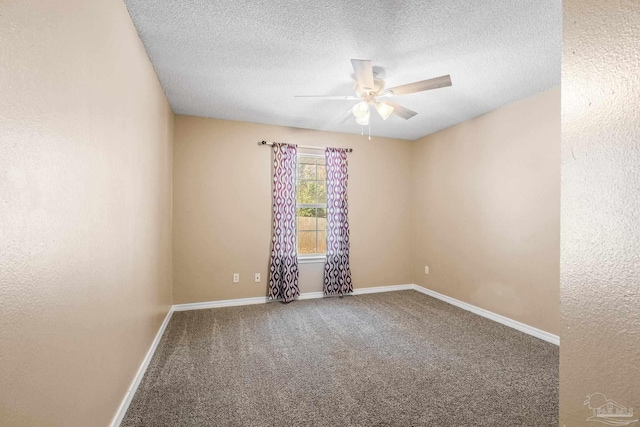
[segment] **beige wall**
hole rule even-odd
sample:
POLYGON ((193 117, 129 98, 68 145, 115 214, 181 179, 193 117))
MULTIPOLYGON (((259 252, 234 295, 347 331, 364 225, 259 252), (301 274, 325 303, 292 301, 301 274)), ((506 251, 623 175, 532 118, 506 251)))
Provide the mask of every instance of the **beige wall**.
POLYGON ((171 186, 173 115, 122 1, 41 0, 1 2, 0 7, 0 241, 0 424, 14 426, 105 426, 111 421, 171 304, 171 186))
POLYGON ((560 90, 555 88, 416 141, 412 150, 413 192, 413 251, 412 272, 415 283, 441 293, 554 334, 559 333, 559 213, 560 191, 560 90), (424 266, 429 266, 429 275, 424 274, 424 266))
MULTIPOLYGON (((371 141, 361 136, 184 116, 176 116, 174 156, 174 303, 182 303, 259 296, 266 296, 271 226, 271 148, 256 145, 259 140, 277 141, 317 146, 353 147, 355 151, 349 155, 349 197, 352 277, 355 288, 411 283, 410 265, 411 141, 375 138, 371 141), (253 273, 262 273, 262 283, 253 283, 253 273), (237 284, 232 283, 232 273, 239 273, 241 281, 237 284)), ((302 292, 322 291, 322 264, 300 265, 300 287, 302 292)))
POLYGON ((586 419, 593 413, 583 403, 589 394, 599 392, 627 407, 633 407, 637 420, 640 410, 640 92, 640 4, 636 1, 605 2, 593 0, 565 0, 564 5, 564 33, 562 91, 562 204, 561 299, 562 307, 560 369, 560 410, 561 426, 587 425, 586 419))

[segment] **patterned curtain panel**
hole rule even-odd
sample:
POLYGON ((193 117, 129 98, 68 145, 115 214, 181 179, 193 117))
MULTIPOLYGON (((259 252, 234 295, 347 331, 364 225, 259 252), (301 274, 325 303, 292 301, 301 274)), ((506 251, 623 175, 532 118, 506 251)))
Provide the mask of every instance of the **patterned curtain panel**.
POLYGON ((324 295, 341 295, 353 292, 349 260, 349 233, 347 188, 348 176, 347 169, 348 165, 346 149, 328 148, 325 151, 327 173, 327 240, 326 259, 324 271, 324 295))
POLYGON ((299 277, 295 237, 296 233, 296 223, 295 219, 296 205, 296 161, 297 149, 295 145, 273 143, 274 166, 273 185, 273 220, 272 243, 270 262, 269 293, 269 299, 281 299, 288 303, 299 295, 298 281, 299 277))

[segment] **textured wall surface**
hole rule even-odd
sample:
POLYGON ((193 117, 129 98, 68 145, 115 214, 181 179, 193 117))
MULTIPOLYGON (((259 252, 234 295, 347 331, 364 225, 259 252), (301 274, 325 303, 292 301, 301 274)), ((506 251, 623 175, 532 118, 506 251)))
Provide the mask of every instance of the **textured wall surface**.
POLYGON ((559 324, 560 122, 560 89, 556 88, 507 106, 486 115, 424 138, 414 143, 412 154, 413 252, 412 270, 414 283, 557 335, 559 324), (429 276, 424 274, 424 266, 430 266, 429 276))
POLYGON ((173 114, 122 1, 41 0, 1 2, 0 7, 0 173, 0 426, 105 426, 111 421, 171 304, 171 187, 173 114))
MULTIPOLYGON (((175 123, 174 166, 174 226, 173 233, 174 253, 174 303, 184 303, 266 295, 266 288, 271 234, 271 148, 257 145, 260 140, 276 141, 318 146, 352 147, 355 151, 349 155, 349 204, 352 278, 355 288, 411 283, 410 265, 411 141, 375 138, 371 141, 361 136, 177 115, 175 123), (253 273, 262 273, 262 283, 253 283, 253 273), (240 273, 240 284, 232 283, 232 273, 240 273)), ((302 292, 322 291, 323 264, 300 265, 300 286, 302 292)))
POLYGON ((589 394, 598 392, 623 405, 634 408, 637 420, 640 410, 640 89, 640 2, 627 0, 605 2, 593 0, 565 0, 564 5, 564 41, 562 87, 562 160, 561 335, 562 339, 560 375, 561 425, 581 427, 592 413, 583 403, 589 394))

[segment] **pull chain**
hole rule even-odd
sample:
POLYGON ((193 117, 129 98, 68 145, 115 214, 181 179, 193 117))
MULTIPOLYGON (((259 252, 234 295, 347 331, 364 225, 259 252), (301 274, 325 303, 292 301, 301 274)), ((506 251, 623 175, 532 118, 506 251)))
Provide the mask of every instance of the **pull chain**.
POLYGON ((368 139, 371 140, 370 124, 370 122, 368 126, 368 130, 369 136, 368 134, 368 139))

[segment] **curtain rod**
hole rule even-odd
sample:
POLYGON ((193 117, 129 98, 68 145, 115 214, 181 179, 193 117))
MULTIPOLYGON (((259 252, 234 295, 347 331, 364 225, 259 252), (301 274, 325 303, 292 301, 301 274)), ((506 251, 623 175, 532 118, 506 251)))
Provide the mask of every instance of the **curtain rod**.
MULTIPOLYGON (((301 145, 296 146, 302 148, 311 149, 323 150, 328 147, 318 147, 301 145)), ((273 144, 272 142, 268 142, 263 140, 258 142, 258 145, 265 145, 272 146, 273 144)), ((350 153, 353 152, 353 148, 346 148, 345 151, 350 153)))

